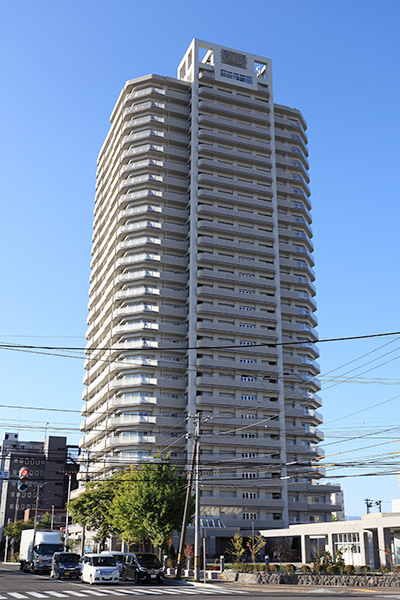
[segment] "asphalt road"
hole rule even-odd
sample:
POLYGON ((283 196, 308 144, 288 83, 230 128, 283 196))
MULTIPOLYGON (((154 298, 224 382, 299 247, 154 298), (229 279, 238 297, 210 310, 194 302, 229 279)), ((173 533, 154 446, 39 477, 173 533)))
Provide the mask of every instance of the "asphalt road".
POLYGON ((35 575, 21 572, 18 565, 1 565, 0 570, 0 600, 32 600, 36 599, 47 600, 64 599, 101 600, 99 598, 125 600, 142 597, 169 598, 182 600, 186 596, 203 597, 212 600, 220 599, 224 596, 228 598, 238 598, 243 597, 249 600, 263 597, 274 598, 281 600, 311 600, 319 598, 335 597, 339 599, 354 598, 360 600, 386 599, 391 600, 400 600, 400 589, 396 590, 384 589, 312 588, 293 586, 251 586, 218 582, 210 582, 205 585, 193 584, 189 582, 177 582, 172 579, 167 579, 163 585, 136 585, 131 583, 123 582, 117 585, 100 585, 90 586, 74 580, 55 580, 46 575, 35 575))

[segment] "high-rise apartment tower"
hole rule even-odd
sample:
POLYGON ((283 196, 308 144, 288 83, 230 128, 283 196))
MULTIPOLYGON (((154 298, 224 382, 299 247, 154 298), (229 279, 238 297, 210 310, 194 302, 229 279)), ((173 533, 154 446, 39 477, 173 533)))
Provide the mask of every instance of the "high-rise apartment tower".
POLYGON ((324 454, 316 445, 323 439, 318 396, 315 299, 306 124, 301 111, 273 103, 271 60, 194 39, 178 68, 177 79, 152 74, 126 82, 111 116, 111 127, 98 157, 87 345, 82 448, 88 452, 81 459, 99 477, 123 465, 148 460, 158 452, 170 452, 173 461, 188 465, 194 413, 202 413, 201 440, 202 485, 201 511, 204 516, 219 517, 226 526, 249 530, 253 518, 257 528, 280 527, 296 522, 331 520, 331 493, 339 487, 317 484, 324 471, 315 462, 324 454))

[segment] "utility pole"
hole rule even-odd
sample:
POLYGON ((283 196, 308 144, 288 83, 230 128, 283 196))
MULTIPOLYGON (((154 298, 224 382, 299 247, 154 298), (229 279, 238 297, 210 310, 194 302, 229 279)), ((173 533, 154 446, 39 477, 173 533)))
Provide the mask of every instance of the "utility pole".
POLYGON ((373 505, 373 501, 371 499, 367 498, 364 501, 366 505, 367 510, 367 514, 369 514, 370 513, 370 509, 373 505))
POLYGON ((196 466, 195 471, 196 475, 195 488, 195 528, 194 551, 194 577, 196 582, 200 582, 200 545, 199 541, 200 527, 200 504, 199 491, 200 485, 199 486, 200 472, 199 474, 200 465, 200 415, 196 412, 196 428, 195 432, 196 446, 196 466))
POLYGON ((35 508, 34 527, 33 540, 32 545, 32 549, 34 549, 35 545, 35 541, 37 526, 37 519, 38 509, 39 499, 40 485, 41 484, 37 483, 36 500, 35 508))
POLYGON ((64 551, 68 550, 67 549, 68 531, 69 511, 68 504, 70 500, 71 484, 71 475, 68 475, 69 479, 68 490, 67 502, 66 521, 65 527, 64 546, 64 551))
POLYGON ((16 494, 16 498, 15 511, 14 522, 18 521, 17 520, 19 506, 19 502, 20 494, 18 491, 16 494))
POLYGON ((176 575, 176 579, 181 580, 182 567, 184 558, 183 554, 187 529, 191 494, 192 485, 195 465, 196 453, 196 448, 197 442, 195 437, 193 441, 192 452, 192 457, 188 480, 186 496, 183 519, 178 554, 177 568, 176 575))

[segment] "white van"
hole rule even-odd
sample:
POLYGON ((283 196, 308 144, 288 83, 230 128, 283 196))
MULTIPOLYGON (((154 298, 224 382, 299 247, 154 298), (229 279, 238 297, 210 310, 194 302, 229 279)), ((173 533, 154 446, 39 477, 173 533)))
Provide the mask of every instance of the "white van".
POLYGON ((83 557, 82 565, 81 580, 90 584, 101 583, 119 583, 119 571, 115 559, 112 555, 100 554, 88 554, 83 557))

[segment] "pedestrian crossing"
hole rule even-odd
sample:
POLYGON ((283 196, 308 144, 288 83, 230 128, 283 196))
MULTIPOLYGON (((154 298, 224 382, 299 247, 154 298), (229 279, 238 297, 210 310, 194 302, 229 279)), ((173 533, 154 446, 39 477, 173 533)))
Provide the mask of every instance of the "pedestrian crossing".
POLYGON ((208 585, 203 587, 197 586, 190 587, 182 586, 173 586, 152 588, 148 587, 143 587, 125 588, 122 586, 110 588, 102 586, 96 589, 90 588, 86 589, 80 586, 75 589, 66 589, 39 591, 0 592, 0 600, 32 600, 36 598, 43 600, 53 600, 56 598, 72 599, 77 598, 112 598, 120 596, 127 598, 137 596, 168 596, 173 595, 177 596, 202 595, 221 595, 244 594, 249 593, 243 590, 222 588, 216 585, 208 585))

